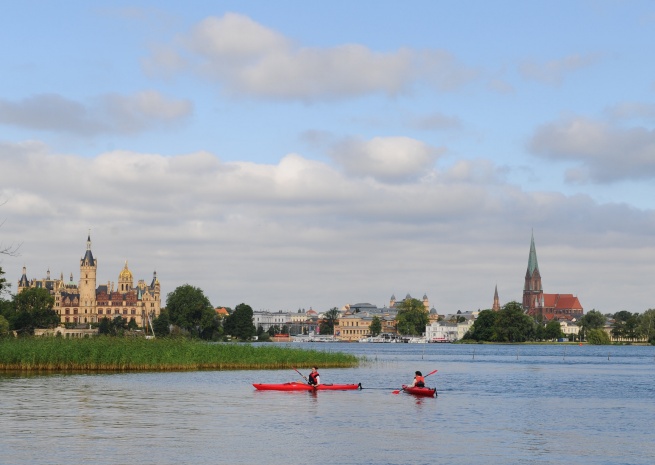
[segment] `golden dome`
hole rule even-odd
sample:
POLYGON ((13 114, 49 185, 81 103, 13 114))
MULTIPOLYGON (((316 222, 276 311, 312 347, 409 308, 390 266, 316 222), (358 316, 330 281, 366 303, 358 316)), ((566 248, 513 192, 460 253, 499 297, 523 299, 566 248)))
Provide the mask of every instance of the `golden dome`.
POLYGON ((128 265, 126 260, 124 268, 121 272, 119 276, 119 281, 123 281, 127 280, 132 281, 133 277, 132 272, 128 269, 128 265))

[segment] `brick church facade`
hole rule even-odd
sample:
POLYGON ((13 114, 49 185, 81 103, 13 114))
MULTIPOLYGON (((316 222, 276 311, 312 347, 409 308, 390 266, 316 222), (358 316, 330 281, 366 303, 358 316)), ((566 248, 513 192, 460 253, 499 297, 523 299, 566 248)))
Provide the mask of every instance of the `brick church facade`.
POLYGON ((554 319, 561 320, 571 320, 578 319, 583 316, 583 309, 577 297, 572 294, 548 294, 543 292, 541 277, 538 265, 534 236, 532 235, 528 262, 523 293, 523 308, 526 313, 534 317, 540 318, 544 321, 549 321, 554 319))

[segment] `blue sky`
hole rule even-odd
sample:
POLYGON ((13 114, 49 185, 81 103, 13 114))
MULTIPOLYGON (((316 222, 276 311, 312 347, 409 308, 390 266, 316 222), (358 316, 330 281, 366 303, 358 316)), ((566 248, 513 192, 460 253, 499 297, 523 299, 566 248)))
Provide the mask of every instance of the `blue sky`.
POLYGON ((76 275, 89 228, 100 263, 99 280, 115 281, 126 259, 137 277, 149 280, 155 268, 166 293, 185 282, 202 288, 216 306, 248 303, 257 309, 329 308, 362 301, 384 306, 391 295, 427 296, 440 313, 490 307, 496 284, 502 301, 520 300, 531 235, 533 230, 546 293, 575 293, 586 309, 643 311, 654 306, 649 290, 654 276, 655 66, 651 57, 655 34, 655 6, 650 2, 593 1, 477 2, 409 1, 399 8, 397 2, 331 2, 309 7, 305 2, 28 2, 6 5, 0 23, 3 70, 0 77, 0 209, 2 245, 22 243, 19 257, 4 257, 0 265, 15 282, 26 265, 30 279, 42 277, 46 271, 76 275))

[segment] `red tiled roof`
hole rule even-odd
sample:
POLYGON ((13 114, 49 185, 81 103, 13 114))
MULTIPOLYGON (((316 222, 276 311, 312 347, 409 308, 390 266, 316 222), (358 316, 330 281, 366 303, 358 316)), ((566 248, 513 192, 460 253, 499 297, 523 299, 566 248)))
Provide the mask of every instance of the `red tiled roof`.
POLYGON ((557 310, 570 309, 574 309, 582 311, 583 309, 577 297, 576 297, 571 294, 549 294, 543 293, 544 301, 544 307, 547 308, 557 310))

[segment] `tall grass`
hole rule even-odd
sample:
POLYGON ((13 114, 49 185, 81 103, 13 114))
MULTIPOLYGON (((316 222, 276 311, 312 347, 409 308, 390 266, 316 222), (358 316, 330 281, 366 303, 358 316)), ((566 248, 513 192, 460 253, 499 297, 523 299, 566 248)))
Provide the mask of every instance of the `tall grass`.
POLYGON ((247 369, 277 369, 318 365, 322 367, 351 367, 359 364, 358 358, 350 354, 265 345, 234 344, 219 344, 181 339, 160 339, 148 340, 140 338, 129 339, 102 337, 75 339, 43 338, 0 339, 0 370, 10 371, 176 371, 209 369, 218 370, 247 369))

